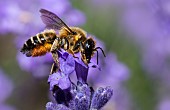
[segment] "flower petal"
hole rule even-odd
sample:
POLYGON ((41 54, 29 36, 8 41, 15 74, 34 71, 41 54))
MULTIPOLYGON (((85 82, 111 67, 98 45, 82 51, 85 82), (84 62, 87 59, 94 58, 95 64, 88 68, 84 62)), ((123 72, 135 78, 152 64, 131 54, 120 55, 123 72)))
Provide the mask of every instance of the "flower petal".
POLYGON ((88 71, 89 68, 85 65, 83 61, 77 60, 75 62, 75 69, 78 81, 83 82, 81 83, 86 83, 87 79, 88 71))

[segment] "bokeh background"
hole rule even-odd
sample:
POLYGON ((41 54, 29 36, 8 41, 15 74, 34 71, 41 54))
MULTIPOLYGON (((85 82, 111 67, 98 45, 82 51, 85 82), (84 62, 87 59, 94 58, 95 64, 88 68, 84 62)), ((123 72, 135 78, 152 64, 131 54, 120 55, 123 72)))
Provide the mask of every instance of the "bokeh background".
POLYGON ((44 110, 47 102, 51 100, 47 80, 50 70, 52 62, 50 54, 40 58, 28 58, 20 53, 20 49, 25 41, 32 36, 44 30, 44 25, 41 20, 40 17, 39 9, 44 8, 49 10, 55 13, 59 16, 70 26, 78 26, 87 31, 89 35, 93 35, 97 39, 97 43, 104 48, 107 57, 104 59, 102 54, 100 59, 102 72, 93 70, 89 73, 88 83, 94 87, 95 89, 100 86, 112 86, 114 91, 113 97, 103 109, 106 110, 170 110, 170 0, 24 0, 26 1, 18 0, 7 0, 3 1, 1 0, 0 3, 0 78, 0 110, 44 110))

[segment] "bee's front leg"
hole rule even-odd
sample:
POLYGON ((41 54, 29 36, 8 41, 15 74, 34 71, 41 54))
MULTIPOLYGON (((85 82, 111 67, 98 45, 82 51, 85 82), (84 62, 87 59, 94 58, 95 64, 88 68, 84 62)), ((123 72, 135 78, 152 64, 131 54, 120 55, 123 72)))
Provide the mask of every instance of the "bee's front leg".
POLYGON ((78 58, 79 57, 75 56, 74 52, 72 50, 68 49, 67 52, 73 55, 74 58, 78 58))

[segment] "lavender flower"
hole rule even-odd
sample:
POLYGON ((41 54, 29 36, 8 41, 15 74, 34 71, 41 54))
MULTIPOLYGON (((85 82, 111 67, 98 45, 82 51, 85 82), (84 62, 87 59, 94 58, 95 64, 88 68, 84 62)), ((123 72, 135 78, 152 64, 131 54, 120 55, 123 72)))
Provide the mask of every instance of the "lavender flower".
POLYGON ((60 68, 58 72, 56 73, 51 74, 53 75, 49 75, 49 77, 48 81, 50 84, 50 90, 52 90, 53 89, 55 85, 57 85, 62 89, 68 89, 71 85, 70 79, 69 78, 70 74, 74 72, 75 66, 75 64, 73 56, 68 54, 69 53, 63 52, 65 53, 61 53, 60 57, 59 55, 60 68))
POLYGON ((76 66, 75 64, 75 69, 77 77, 77 79, 81 82, 86 83, 87 80, 88 70, 89 69, 88 66, 85 65, 82 61, 78 60, 75 62, 76 66))
POLYGON ((98 88, 96 92, 94 94, 92 100, 91 109, 99 109, 104 106, 111 97, 113 93, 112 89, 109 87, 105 87, 107 88, 98 88))
POLYGON ((61 104, 55 104, 51 102, 48 102, 46 105, 46 110, 72 110, 70 109, 65 106, 61 104))
POLYGON ((88 71, 89 67, 82 62, 81 60, 73 58, 74 57, 66 52, 63 53, 61 52, 58 53, 62 53, 59 56, 60 67, 58 72, 53 74, 49 76, 49 80, 48 81, 50 85, 50 89, 52 92, 55 99, 58 104, 57 104, 50 102, 47 103, 46 108, 48 110, 59 110, 57 109, 66 110, 70 110, 68 109, 75 110, 85 110, 96 109, 98 110, 102 108, 108 101, 111 97, 113 93, 112 89, 109 87, 96 89, 98 90, 94 92, 93 88, 88 86, 88 85, 86 82, 88 71), (69 76, 75 70, 77 77, 78 81, 76 86, 69 78, 69 76), (66 55, 67 57, 63 56, 66 55), (67 79, 68 79, 68 80, 64 80, 67 79), (64 85, 66 84, 67 86, 64 85))
MULTIPOLYGON (((50 102, 47 103, 46 108, 48 110, 58 110, 58 109, 63 107, 64 109, 62 110, 94 110, 94 109, 98 110, 102 108, 108 101, 111 97, 113 93, 112 89, 108 87, 104 88, 98 88, 98 89, 95 93, 87 84, 83 84, 79 82, 77 83, 80 83, 76 86, 77 88, 78 89, 74 88, 70 89, 72 98, 67 103, 65 99, 64 102, 57 102, 60 103, 64 103, 62 104, 63 105, 50 102), (65 107, 67 108, 64 108, 65 107)), ((62 99, 64 98, 66 99, 67 93, 69 91, 63 91, 62 99)), ((57 93, 59 94, 55 96, 57 97, 61 97, 61 93, 60 95, 58 91, 57 93)))

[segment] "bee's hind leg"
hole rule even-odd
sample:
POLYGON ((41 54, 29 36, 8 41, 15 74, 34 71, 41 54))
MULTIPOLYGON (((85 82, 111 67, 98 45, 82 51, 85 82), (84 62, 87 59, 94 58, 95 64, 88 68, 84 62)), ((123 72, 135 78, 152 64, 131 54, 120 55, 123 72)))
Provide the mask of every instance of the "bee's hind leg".
MULTIPOLYGON (((53 67, 57 68, 54 70, 57 72, 59 68, 59 63, 57 50, 58 48, 58 43, 59 45, 58 40, 55 40, 52 46, 50 51, 52 54, 53 59, 55 63, 53 63, 52 68, 55 68, 53 67)), ((54 69, 50 70, 52 71, 54 69)))
POLYGON ((53 63, 51 69, 50 74, 56 73, 58 71, 58 67, 54 64, 56 63, 53 63))
POLYGON ((60 67, 58 57, 58 53, 57 52, 55 53, 52 52, 52 55, 54 62, 52 65, 50 74, 54 74, 53 73, 58 71, 60 67))

